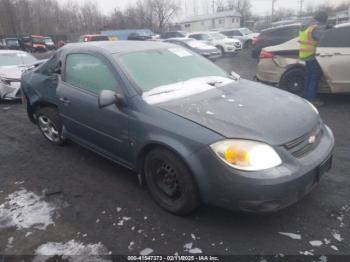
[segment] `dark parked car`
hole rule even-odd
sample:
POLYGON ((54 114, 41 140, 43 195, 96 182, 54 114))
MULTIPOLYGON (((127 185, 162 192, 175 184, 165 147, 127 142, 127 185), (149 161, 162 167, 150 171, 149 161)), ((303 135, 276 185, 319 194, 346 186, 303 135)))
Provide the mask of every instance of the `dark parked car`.
POLYGON ((150 35, 143 34, 136 32, 129 34, 128 39, 128 40, 139 41, 144 41, 152 39, 152 36, 150 35))
POLYGON ((263 30, 254 42, 252 53, 252 57, 255 58, 259 58, 261 50, 266 47, 271 46, 278 45, 297 37, 299 33, 300 28, 300 24, 293 24, 291 25, 281 26, 264 30, 263 30))
POLYGON ((186 37, 187 33, 183 31, 168 31, 170 32, 165 32, 161 33, 160 38, 163 39, 178 38, 182 38, 186 37))
POLYGON ((205 44, 201 42, 191 38, 171 38, 173 39, 168 39, 163 42, 166 42, 175 44, 189 49, 211 60, 216 60, 216 59, 221 57, 223 55, 222 54, 218 48, 208 45, 205 44))
POLYGON ((255 212, 263 212, 281 209, 295 202, 311 191, 331 166, 334 140, 331 130, 323 123, 316 108, 302 98, 272 87, 239 78, 237 74, 229 74, 208 60, 191 51, 172 44, 157 42, 95 42, 80 44, 69 44, 59 49, 49 61, 36 69, 26 71, 21 79, 28 114, 31 120, 36 123, 46 139, 56 145, 63 145, 67 139, 74 141, 87 148, 138 173, 140 179, 144 178, 151 194, 156 202, 167 211, 177 214, 186 214, 193 210, 202 202, 227 208, 255 212))
POLYGON ((0 42, 1 42, 0 45, 2 48, 0 49, 8 49, 15 50, 19 50, 21 49, 20 44, 18 38, 3 38, 5 39, 1 39, 0 42))

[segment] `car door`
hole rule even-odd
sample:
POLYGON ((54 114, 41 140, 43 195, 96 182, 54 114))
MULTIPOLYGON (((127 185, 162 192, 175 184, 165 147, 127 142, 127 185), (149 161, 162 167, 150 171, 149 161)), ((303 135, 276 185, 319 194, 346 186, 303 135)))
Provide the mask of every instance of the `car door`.
POLYGON ((343 26, 345 27, 334 28, 327 31, 326 32, 319 45, 316 56, 319 63, 325 76, 326 81, 330 87, 332 92, 336 93, 345 92, 350 92, 350 26, 343 26))
POLYGON ((59 108, 60 114, 63 120, 64 127, 70 138, 110 158, 118 160, 120 162, 128 163, 129 150, 128 135, 128 116, 124 111, 124 109, 113 105, 103 108, 99 108, 99 95, 102 90, 111 90, 117 92, 123 93, 122 82, 116 70, 110 62, 104 56, 90 53, 70 53, 65 58, 62 79, 58 85, 57 94, 59 101, 59 108))

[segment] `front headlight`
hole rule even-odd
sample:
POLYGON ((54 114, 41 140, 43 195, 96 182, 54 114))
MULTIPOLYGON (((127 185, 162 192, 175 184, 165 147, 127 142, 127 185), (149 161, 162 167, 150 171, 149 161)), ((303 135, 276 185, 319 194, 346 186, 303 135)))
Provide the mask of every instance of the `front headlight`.
POLYGON ((227 164, 236 169, 247 171, 256 171, 263 170, 275 167, 281 164, 282 161, 276 151, 270 146, 266 144, 259 142, 247 140, 231 139, 233 140, 226 140, 215 143, 210 146, 220 159, 227 164))

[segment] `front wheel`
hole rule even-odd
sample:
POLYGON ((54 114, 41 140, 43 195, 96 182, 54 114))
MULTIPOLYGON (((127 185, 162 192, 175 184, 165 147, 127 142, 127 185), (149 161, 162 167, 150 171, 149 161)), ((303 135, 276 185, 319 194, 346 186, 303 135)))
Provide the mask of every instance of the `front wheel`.
POLYGON ((297 95, 302 96, 304 95, 305 83, 305 73, 304 69, 300 68, 293 68, 295 69, 291 69, 285 73, 284 74, 281 79, 279 83, 279 88, 283 89, 287 91, 297 95))
POLYGON ((66 141, 62 134, 62 130, 63 126, 62 122, 57 110, 55 108, 51 107, 45 107, 39 109, 36 114, 37 118, 37 124, 41 132, 47 140, 56 145, 63 145, 66 141))
POLYGON ((179 215, 185 215, 190 213, 198 207, 199 201, 198 191, 192 174, 182 160, 174 153, 166 149, 160 148, 156 148, 149 153, 146 158, 144 168, 146 181, 151 194, 156 203, 169 212, 179 215))

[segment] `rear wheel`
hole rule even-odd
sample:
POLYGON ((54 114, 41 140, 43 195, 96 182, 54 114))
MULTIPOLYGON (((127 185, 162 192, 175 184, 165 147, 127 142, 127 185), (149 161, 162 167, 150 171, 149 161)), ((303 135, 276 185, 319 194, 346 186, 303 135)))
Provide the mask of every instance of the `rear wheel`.
POLYGON ((305 73, 304 69, 300 68, 295 68, 287 71, 282 77, 279 84, 279 88, 283 89, 287 91, 297 95, 302 96, 304 95, 305 83, 305 73))
POLYGON ((248 40, 249 41, 246 41, 243 48, 246 49, 247 49, 251 48, 252 44, 252 41, 248 40))
POLYGON ((37 118, 37 124, 39 128, 39 129, 46 139, 50 141, 52 143, 58 145, 62 145, 64 144, 66 140, 65 139, 62 135, 62 126, 63 128, 62 122, 57 110, 55 108, 51 107, 45 107, 39 109, 36 114, 37 118))
POLYGON ((185 215, 191 212, 198 207, 199 203, 198 191, 192 174, 182 160, 174 153, 166 149, 160 148, 156 148, 147 155, 144 168, 146 181, 151 194, 156 203, 169 212, 179 215, 185 215))

